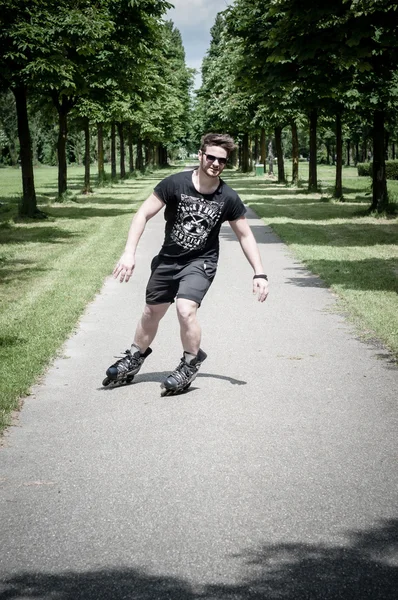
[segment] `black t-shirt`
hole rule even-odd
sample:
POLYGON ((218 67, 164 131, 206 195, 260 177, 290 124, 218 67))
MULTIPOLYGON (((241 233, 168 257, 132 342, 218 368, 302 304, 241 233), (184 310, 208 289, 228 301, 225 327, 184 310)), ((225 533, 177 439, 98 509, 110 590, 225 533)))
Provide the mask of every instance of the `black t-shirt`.
POLYGON ((219 252, 219 234, 222 223, 226 221, 234 221, 245 214, 246 209, 238 194, 221 179, 217 190, 211 194, 202 194, 197 191, 192 182, 192 171, 185 171, 168 177, 161 181, 154 189, 155 194, 166 204, 165 211, 165 239, 159 255, 166 258, 172 258, 186 260, 205 257, 217 260, 219 252))

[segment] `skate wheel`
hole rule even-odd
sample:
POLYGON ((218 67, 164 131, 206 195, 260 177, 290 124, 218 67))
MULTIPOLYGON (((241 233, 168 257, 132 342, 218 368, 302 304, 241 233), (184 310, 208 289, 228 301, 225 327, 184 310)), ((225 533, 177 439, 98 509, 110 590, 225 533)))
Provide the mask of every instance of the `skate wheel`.
POLYGON ((132 383, 132 382, 134 379, 135 375, 131 375, 126 378, 125 383, 128 384, 132 383))
POLYGON ((165 388, 167 387, 162 387, 161 390, 161 397, 170 396, 175 394, 176 392, 177 391, 170 389, 165 388))
POLYGON ((102 384, 105 388, 106 387, 110 384, 112 380, 110 378, 106 377, 103 381, 102 384))

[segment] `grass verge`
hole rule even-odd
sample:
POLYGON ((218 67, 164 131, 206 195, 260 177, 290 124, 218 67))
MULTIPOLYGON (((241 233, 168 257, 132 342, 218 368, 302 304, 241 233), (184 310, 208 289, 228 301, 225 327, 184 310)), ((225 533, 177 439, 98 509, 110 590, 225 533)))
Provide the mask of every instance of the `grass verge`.
MULTIPOLYGON (((73 330, 81 314, 100 288, 122 250, 133 212, 148 195, 157 181, 168 173, 164 171, 98 189, 90 196, 80 196, 83 179, 83 169, 69 169, 69 200, 56 204, 57 172, 55 168, 42 167, 35 172, 39 206, 50 215, 46 221, 18 222, 16 206, 20 192, 20 171, 13 169, 1 169, 0 232, 0 429, 9 424, 11 412, 18 406, 19 398, 26 394, 73 330)), ((227 171, 225 177, 247 203, 290 247, 293 253, 337 293, 340 306, 368 337, 380 339, 398 357, 398 312, 397 308, 398 248, 398 218, 371 217, 366 212, 370 202, 370 180, 356 176, 356 169, 344 169, 344 203, 332 201, 334 169, 322 166, 319 170, 321 193, 307 194, 304 182, 297 187, 276 184, 273 179, 227 171)), ((389 192, 398 200, 398 182, 389 182, 389 192)), ((299 165, 304 179, 306 165, 299 165)))
POLYGON ((15 219, 20 183, 20 171, 13 169, 1 169, 2 195, 0 201, 0 430, 10 423, 10 415, 18 406, 19 398, 28 393, 31 386, 38 378, 72 331, 85 308, 102 286, 104 279, 111 271, 115 261, 122 251, 133 212, 150 193, 155 183, 167 173, 152 175, 97 189, 91 196, 79 195, 83 180, 83 169, 69 169, 69 188, 73 192, 67 202, 59 203, 52 202, 56 195, 57 173, 55 168, 42 167, 35 172, 39 207, 50 216, 44 221, 19 221, 15 219))
MULTIPOLYGON (((318 275, 338 296, 338 308, 344 311, 357 326, 365 338, 381 341, 398 359, 398 217, 371 217, 367 212, 370 202, 370 179, 359 178, 355 168, 345 168, 343 173, 344 203, 332 200, 334 168, 325 166, 319 168, 319 175, 321 192, 316 194, 307 193, 304 185, 296 187, 276 184, 274 180, 266 176, 243 176, 236 173, 228 177, 229 182, 245 201, 289 246, 294 256, 301 260, 313 273, 318 275)), ((398 199, 398 182, 388 182, 390 197, 398 199)))

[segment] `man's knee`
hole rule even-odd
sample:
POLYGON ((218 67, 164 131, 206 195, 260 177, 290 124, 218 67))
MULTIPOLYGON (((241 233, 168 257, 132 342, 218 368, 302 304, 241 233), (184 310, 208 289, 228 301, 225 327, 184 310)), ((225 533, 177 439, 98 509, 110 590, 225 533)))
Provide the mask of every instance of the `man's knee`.
POLYGON ((165 314, 169 308, 170 304, 146 304, 144 308, 143 315, 143 319, 146 321, 159 321, 165 314))
POLYGON ((196 314, 198 306, 198 304, 191 300, 183 298, 179 298, 181 299, 177 299, 176 306, 178 317, 180 321, 184 321, 188 322, 191 320, 196 318, 196 314))

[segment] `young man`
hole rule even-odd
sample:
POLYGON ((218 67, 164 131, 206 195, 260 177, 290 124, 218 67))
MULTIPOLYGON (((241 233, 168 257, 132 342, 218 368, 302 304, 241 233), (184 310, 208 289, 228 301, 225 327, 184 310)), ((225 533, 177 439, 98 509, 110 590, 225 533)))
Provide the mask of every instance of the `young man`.
POLYGON ((245 217, 246 209, 237 193, 220 178, 230 153, 236 147, 233 140, 229 135, 208 133, 202 139, 199 154, 199 167, 192 171, 185 171, 167 177, 156 186, 153 193, 142 205, 133 218, 124 252, 112 274, 122 282, 128 282, 134 270, 136 249, 147 222, 165 207, 165 236, 163 245, 158 255, 152 260, 151 272, 146 291, 146 304, 141 318, 137 326, 131 350, 127 350, 124 356, 108 369, 104 385, 132 380, 141 367, 146 357, 152 352, 150 345, 155 337, 159 323, 171 304, 175 301, 180 328, 183 356, 179 365, 162 384, 162 395, 174 394, 186 390, 195 378, 201 364, 207 355, 200 347, 201 330, 197 317, 197 311, 216 274, 219 251, 219 234, 222 223, 227 220, 236 235, 246 257, 253 269, 253 293, 257 294, 260 302, 266 300, 268 293, 268 281, 264 272, 258 248, 252 232, 245 217))

